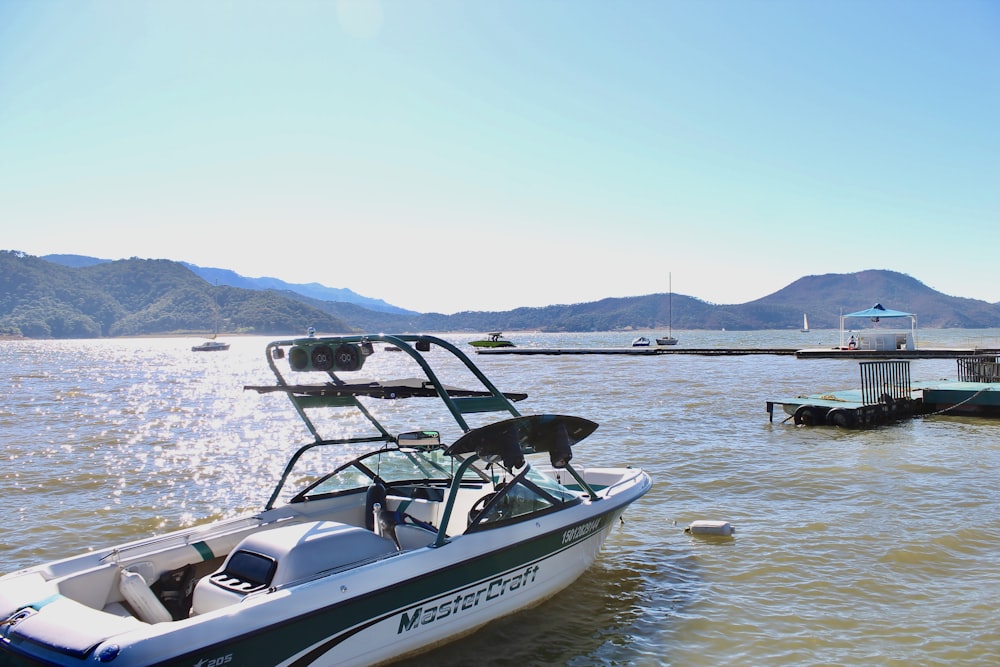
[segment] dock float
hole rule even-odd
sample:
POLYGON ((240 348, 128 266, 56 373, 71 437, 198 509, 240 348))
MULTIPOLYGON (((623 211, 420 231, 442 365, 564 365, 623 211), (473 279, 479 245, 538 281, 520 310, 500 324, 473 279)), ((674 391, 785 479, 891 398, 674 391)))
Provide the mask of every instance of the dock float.
POLYGON ((912 417, 944 414, 991 417, 1000 417, 1000 357, 996 356, 958 357, 958 379, 911 382, 908 360, 859 362, 862 388, 767 401, 766 405, 769 421, 773 422, 775 406, 780 406, 787 416, 783 421, 793 420, 796 425, 809 426, 831 425, 846 428, 870 428, 912 417))

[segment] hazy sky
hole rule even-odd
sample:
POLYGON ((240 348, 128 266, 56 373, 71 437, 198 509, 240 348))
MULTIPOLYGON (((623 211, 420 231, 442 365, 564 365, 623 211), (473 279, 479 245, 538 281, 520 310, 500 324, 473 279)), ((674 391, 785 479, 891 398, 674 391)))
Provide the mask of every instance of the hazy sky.
POLYGON ((320 282, 419 311, 499 310, 665 292, 671 275, 673 291, 717 303, 741 303, 768 295, 804 275, 891 268, 947 294, 1000 302, 1000 3, 993 0, 650 0, 272 1, 172 0, 0 0, 0 249, 119 258, 165 258, 298 282, 320 282))

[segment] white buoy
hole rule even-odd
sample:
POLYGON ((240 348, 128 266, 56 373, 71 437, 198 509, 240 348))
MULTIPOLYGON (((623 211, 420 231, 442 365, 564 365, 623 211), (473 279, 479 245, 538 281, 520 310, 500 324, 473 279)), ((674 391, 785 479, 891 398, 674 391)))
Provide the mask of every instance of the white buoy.
POLYGON ((694 535, 727 536, 732 536, 736 529, 729 522, 708 520, 695 520, 685 530, 686 533, 694 535))

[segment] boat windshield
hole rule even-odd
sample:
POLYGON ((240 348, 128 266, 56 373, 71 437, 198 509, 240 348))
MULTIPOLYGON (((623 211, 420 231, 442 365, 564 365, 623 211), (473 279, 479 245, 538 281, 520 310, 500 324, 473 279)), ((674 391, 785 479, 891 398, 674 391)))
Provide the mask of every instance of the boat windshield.
POLYGON ((570 490, 551 477, 546 475, 532 467, 526 475, 527 479, 556 500, 562 502, 566 502, 577 497, 579 493, 570 490))
POLYGON ((502 482, 498 484, 494 493, 484 498, 470 513, 470 530, 483 529, 514 522, 573 503, 581 502, 581 495, 568 489, 555 480, 529 466, 526 472, 518 475, 509 482, 502 482))
MULTIPOLYGON (((293 499, 295 501, 309 499, 367 488, 377 476, 389 485, 414 482, 437 483, 447 487, 461 463, 461 458, 446 455, 444 446, 431 448, 415 447, 386 448, 357 458, 312 482, 293 499)), ((474 466, 469 468, 465 474, 467 478, 480 482, 489 479, 474 466)))

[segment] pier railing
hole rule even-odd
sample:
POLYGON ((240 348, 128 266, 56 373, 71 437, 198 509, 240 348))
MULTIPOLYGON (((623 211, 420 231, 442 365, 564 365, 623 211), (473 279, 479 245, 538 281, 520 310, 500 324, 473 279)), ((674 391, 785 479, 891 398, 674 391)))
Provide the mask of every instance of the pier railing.
POLYGON ((860 362, 862 400, 865 405, 872 405, 883 403, 899 400, 911 400, 911 387, 909 361, 880 361, 860 362))
POLYGON ((979 355, 977 356, 960 357, 956 358, 958 368, 957 375, 959 381, 974 382, 1000 382, 1000 357, 979 355))

